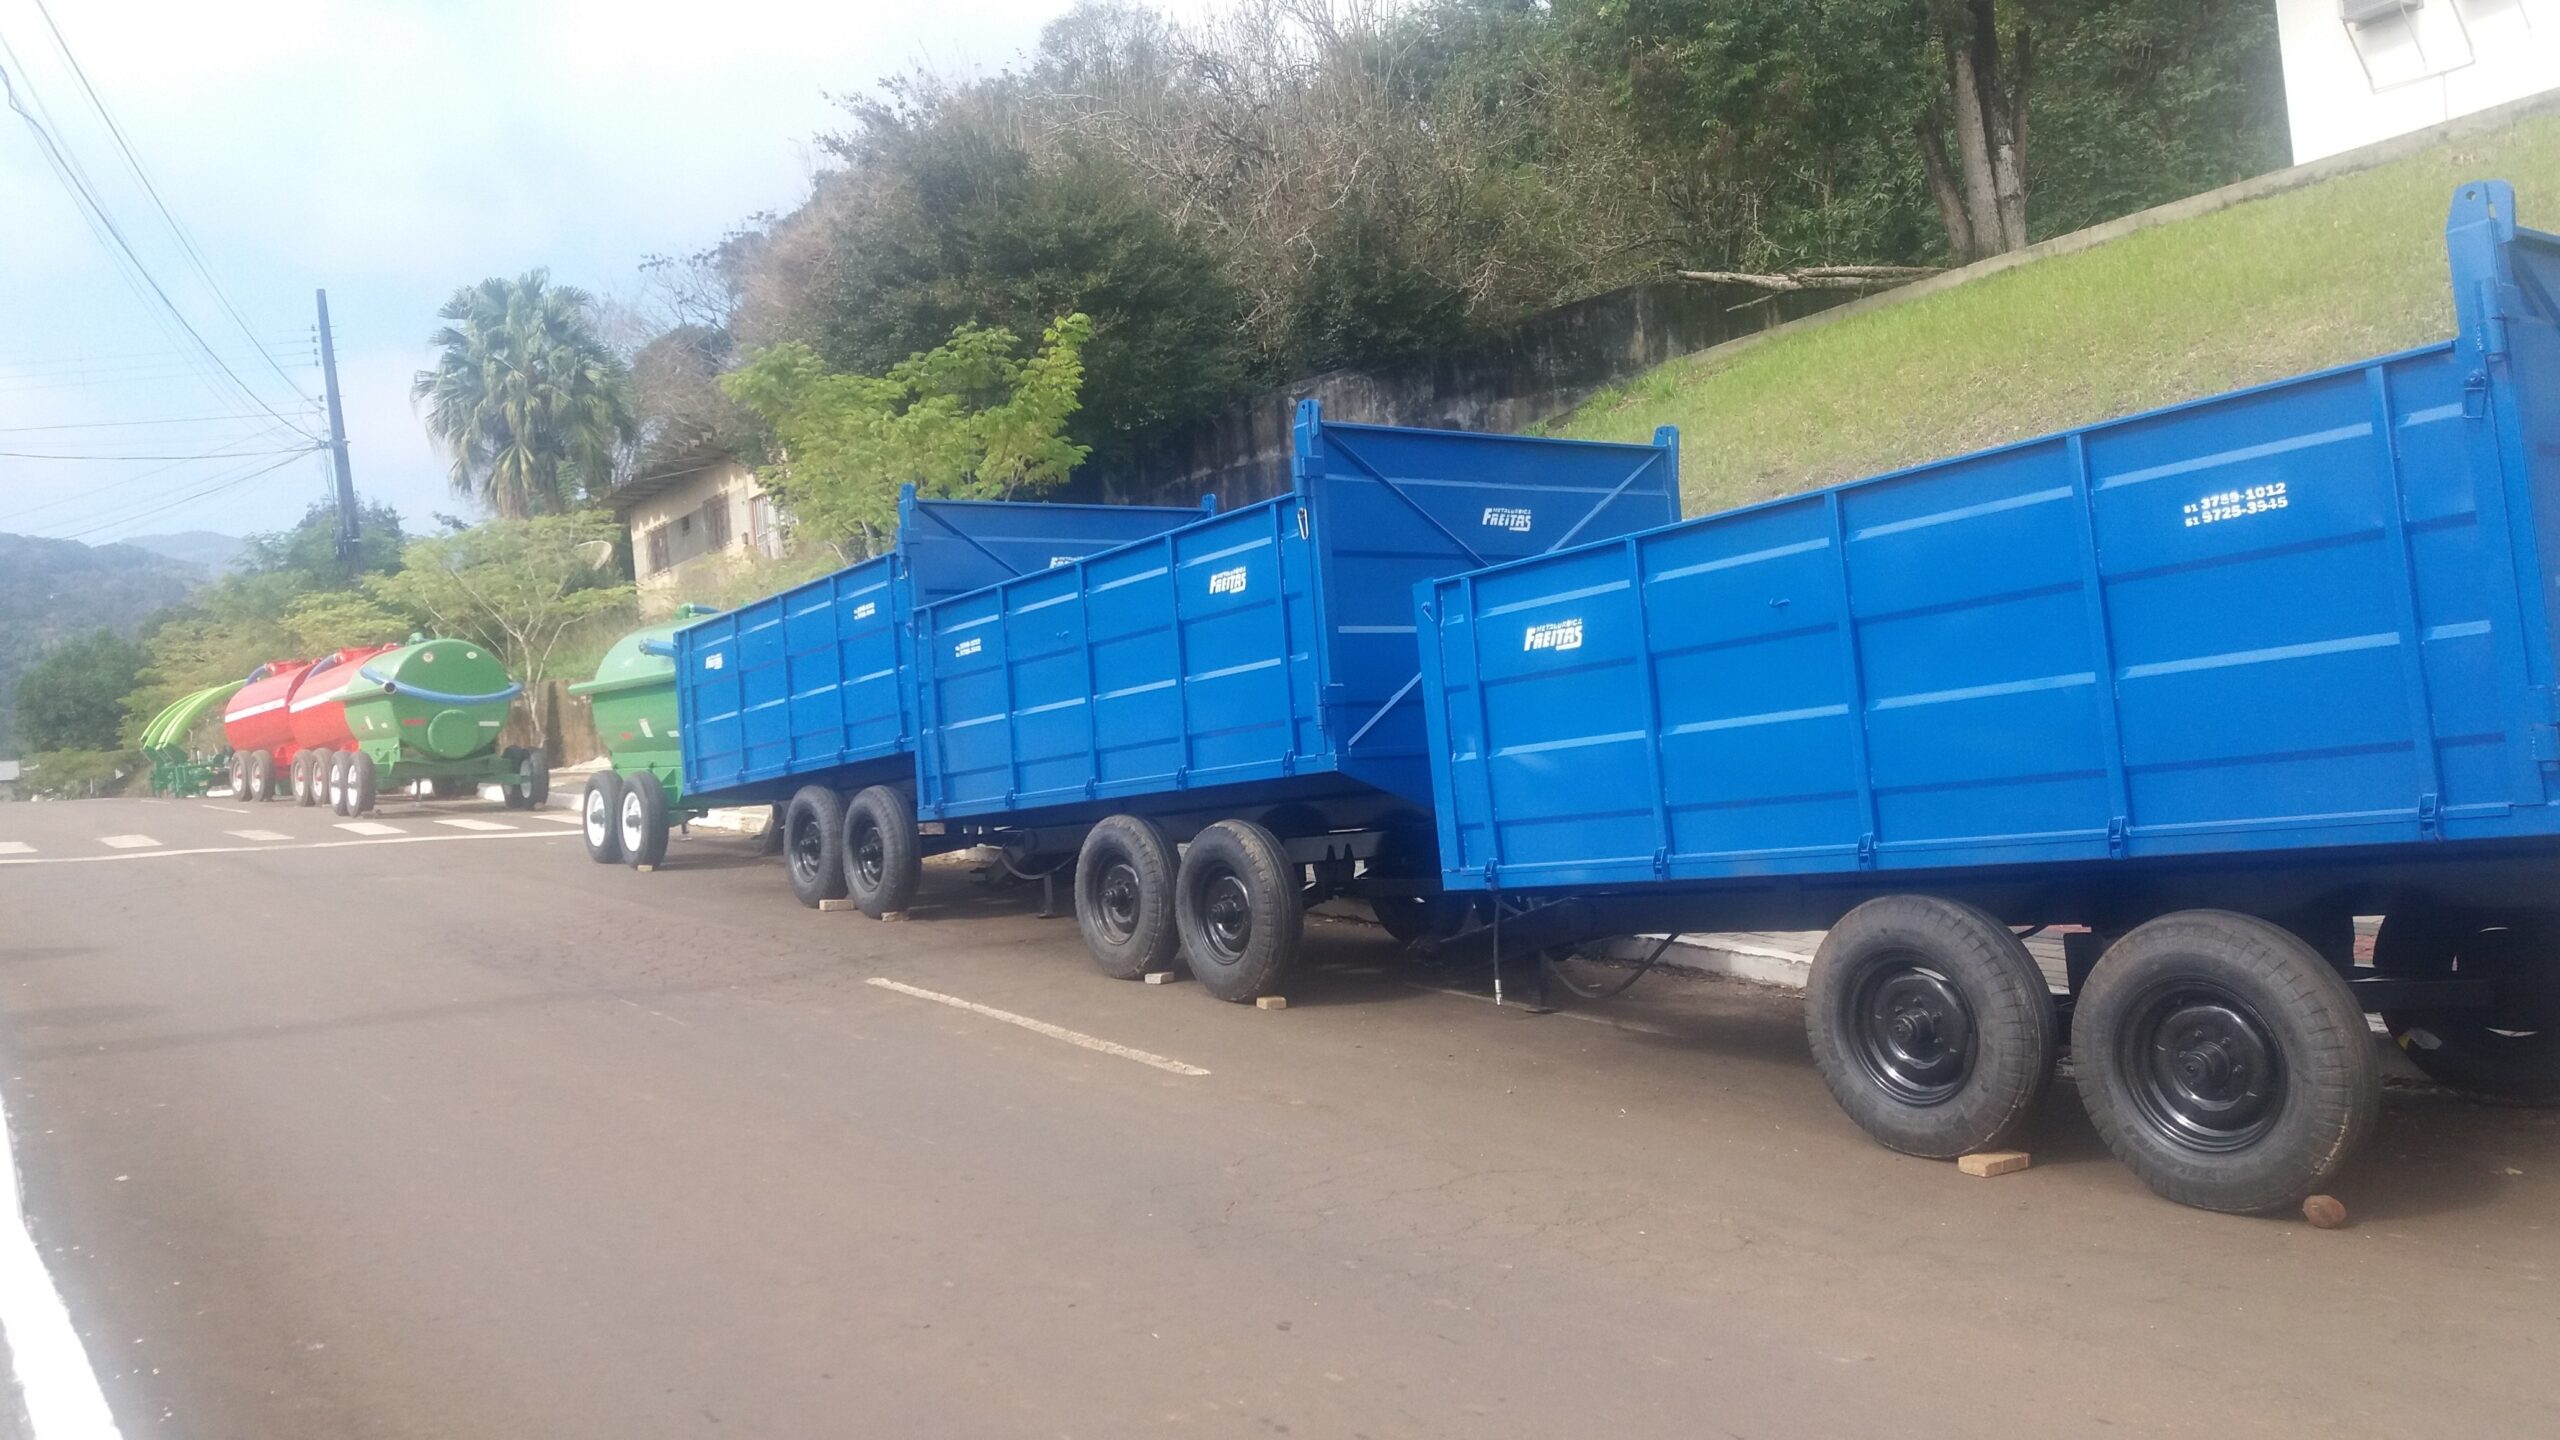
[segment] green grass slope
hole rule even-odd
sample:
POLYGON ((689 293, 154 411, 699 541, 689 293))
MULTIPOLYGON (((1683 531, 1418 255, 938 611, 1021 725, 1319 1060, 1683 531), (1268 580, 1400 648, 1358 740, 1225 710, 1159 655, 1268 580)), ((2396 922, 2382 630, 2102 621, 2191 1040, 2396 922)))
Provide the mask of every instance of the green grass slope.
POLYGON ((1661 423, 1679 426, 1686 512, 1696 515, 2440 340, 2454 325, 2442 230, 2452 193, 2464 180, 2512 180, 2524 224, 2560 230, 2560 116, 2544 115, 2417 153, 2386 165, 2021 266, 1911 301, 1776 337, 1733 354, 1675 360, 1591 401, 1549 429, 1575 438, 1643 440, 1661 423))

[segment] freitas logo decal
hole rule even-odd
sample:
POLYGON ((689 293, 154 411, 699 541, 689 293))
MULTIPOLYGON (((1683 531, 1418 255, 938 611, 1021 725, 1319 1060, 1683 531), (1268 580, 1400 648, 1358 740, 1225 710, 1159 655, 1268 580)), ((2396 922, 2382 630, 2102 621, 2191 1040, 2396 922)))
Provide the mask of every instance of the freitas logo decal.
POLYGON ((1584 621, 1579 617, 1530 626, 1524 632, 1523 652, 1543 650, 1565 651, 1581 648, 1584 638, 1584 621))

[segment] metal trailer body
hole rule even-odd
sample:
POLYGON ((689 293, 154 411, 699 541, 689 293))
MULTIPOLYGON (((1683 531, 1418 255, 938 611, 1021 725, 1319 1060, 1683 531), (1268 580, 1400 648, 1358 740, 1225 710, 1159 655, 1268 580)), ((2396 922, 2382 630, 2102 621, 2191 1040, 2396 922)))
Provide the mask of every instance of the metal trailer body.
POLYGON ((695 806, 771 804, 812 783, 847 792, 873 785, 912 785, 915 732, 909 623, 916 609, 939 599, 1054 566, 1215 513, 1213 500, 1200 507, 1156 507, 919 499, 910 485, 902 491, 897 539, 889 553, 679 629, 674 636, 681 793, 695 806))
POLYGON ((231 752, 227 760, 228 781, 235 797, 261 802, 276 795, 297 754, 288 711, 294 692, 313 663, 307 660, 274 660, 256 667, 234 691, 225 704, 222 723, 224 739, 231 752))
POLYGON ((655 775, 671 807, 683 806, 675 673, 675 632, 714 610, 683 604, 671 620, 631 632, 608 649, 592 679, 570 685, 567 690, 590 701, 594 723, 613 770, 626 778, 644 771, 655 775))
MULTIPOLYGON (((2560 563, 2560 238, 2517 227, 2509 187, 2481 181, 2458 192, 2447 228, 2458 333, 2433 345, 1418 586, 1443 884, 1507 897, 1504 944, 1530 951, 1616 932, 1827 927, 1888 896, 1942 896, 2013 924, 2079 924, 2070 967, 2082 1025, 2120 1013, 2107 978, 2136 968, 2111 958, 2152 920, 2232 912, 2273 922, 2351 977, 2359 1009, 2510 1006, 2509 1030, 2560 1040, 2556 998, 2486 987, 2483 935, 2514 949, 2560 877, 2560 729, 2555 729, 2552 597, 2560 563), (2376 968, 2353 969, 2353 917, 2387 915, 2376 968)), ((2210 1073, 2244 1052, 2276 1071, 2285 1005, 2232 982, 2225 1014, 2269 1016, 2208 1045, 2143 1052, 2210 1073)), ((2458 1026, 2393 1022, 2424 1063, 2450 1061, 2458 1026)), ((2168 1194, 2225 1209, 2290 1190, 2199 1191, 2145 1171, 2168 1194)), ((2532 1082, 2560 1099, 2560 1048, 2532 1082)))
POLYGON ((339 812, 358 815, 369 809, 377 791, 430 782, 439 796, 464 793, 488 783, 503 787, 510 809, 539 805, 548 797, 548 763, 537 748, 499 746, 504 724, 523 686, 507 676, 496 655, 471 640, 417 639, 333 669, 317 683, 330 687, 314 699, 341 704, 353 747, 329 753, 319 779, 339 812))
POLYGON ((915 684, 925 723, 917 761, 920 817, 993 829, 1073 825, 1118 812, 1157 816, 1238 814, 1294 807, 1360 824, 1387 810, 1419 816, 1431 803, 1408 592, 1419 578, 1666 522, 1678 514, 1675 440, 1667 429, 1649 446, 1331 423, 1307 400, 1296 415, 1290 493, 921 610, 915 684))
POLYGON ((917 620, 917 814, 951 838, 987 837, 1020 857, 1015 870, 1058 874, 1073 857, 1076 912, 1089 949, 1105 974, 1133 979, 1184 958, 1210 994, 1233 1002, 1272 995, 1294 962, 1306 903, 1358 893, 1398 935, 1431 934, 1452 922, 1436 899, 1427 810, 1431 798, 1408 589, 1420 579, 1677 518, 1676 439, 1666 428, 1647 446, 1327 423, 1311 401, 1295 417, 1290 493, 921 610, 917 620))

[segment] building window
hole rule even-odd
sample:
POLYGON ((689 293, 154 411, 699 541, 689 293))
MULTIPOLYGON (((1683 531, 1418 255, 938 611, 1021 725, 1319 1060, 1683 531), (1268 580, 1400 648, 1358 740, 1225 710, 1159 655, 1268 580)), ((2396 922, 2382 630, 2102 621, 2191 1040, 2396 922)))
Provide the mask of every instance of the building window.
POLYGON ((751 496, 749 504, 750 538, 753 546, 768 557, 779 558, 783 552, 783 537, 778 515, 770 497, 761 493, 751 496))
POLYGON ((730 500, 726 493, 716 495, 701 508, 704 533, 703 549, 707 552, 716 552, 727 548, 731 538, 731 517, 730 500))
POLYGON ((647 575, 655 575, 670 569, 672 564, 671 539, 668 526, 662 524, 647 530, 645 539, 647 575))

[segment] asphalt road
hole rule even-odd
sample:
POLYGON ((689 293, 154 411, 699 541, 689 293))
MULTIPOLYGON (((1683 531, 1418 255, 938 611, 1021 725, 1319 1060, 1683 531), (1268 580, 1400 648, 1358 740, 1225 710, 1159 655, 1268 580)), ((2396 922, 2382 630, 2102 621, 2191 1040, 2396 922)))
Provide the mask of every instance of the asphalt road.
POLYGON ((1320 923, 1286 1011, 1221 1006, 1193 985, 1133 986, 1094 973, 1067 923, 946 869, 906 925, 802 910, 740 840, 680 840, 659 874, 590 866, 568 826, 475 804, 386 806, 391 835, 350 836, 320 811, 121 801, 0 807, 0 1061, 32 1226, 128 1437, 1317 1437, 2546 1436, 2559 1432, 2560 1131, 2553 1118, 2393 1090, 2379 1140, 2342 1187, 2350 1228, 2210 1216, 2157 1201, 2101 1151, 2062 1084, 2020 1174, 1987 1181, 1873 1148, 1834 1110, 1808 1063, 1792 998, 1724 982, 1650 978, 1625 1001, 1541 1017, 1445 991, 1363 925, 1320 923), (873 982, 882 979, 995 1008, 1208 1073, 1184 1074, 873 982))

